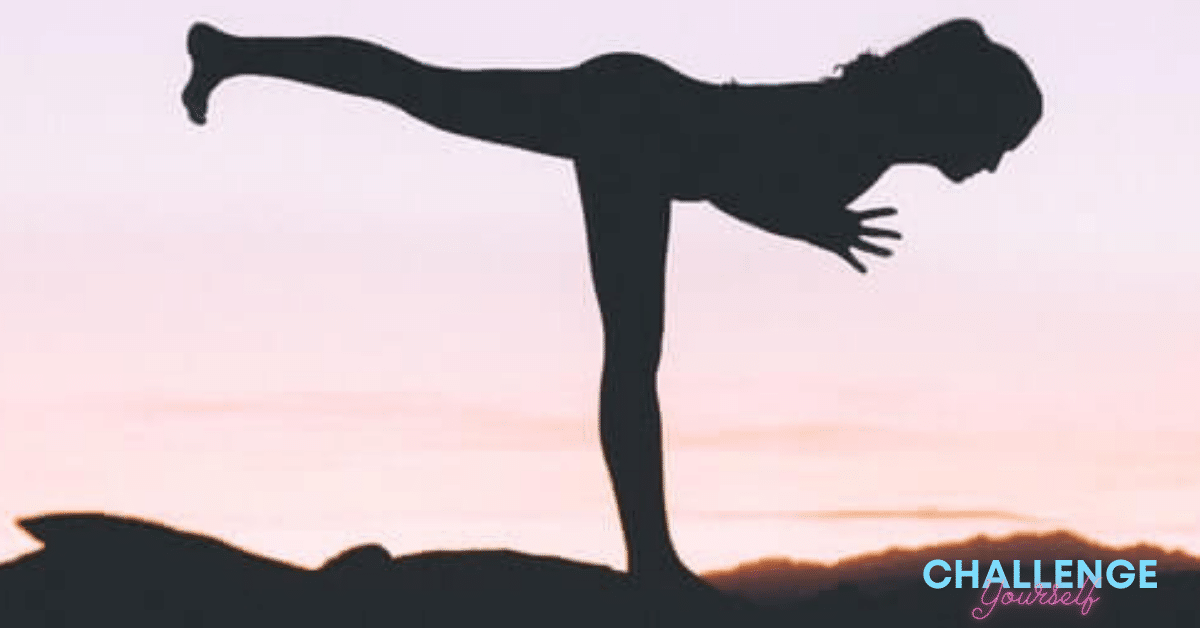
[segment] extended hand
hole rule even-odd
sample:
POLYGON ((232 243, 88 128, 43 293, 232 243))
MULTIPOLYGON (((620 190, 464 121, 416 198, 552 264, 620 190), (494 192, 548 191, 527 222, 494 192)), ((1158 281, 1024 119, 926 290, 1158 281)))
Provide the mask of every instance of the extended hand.
POLYGON ((855 257, 853 249, 858 249, 882 257, 889 257, 893 251, 867 241, 866 238, 880 238, 901 239, 901 234, 897 231, 866 226, 865 221, 881 217, 892 216, 898 212, 895 208, 889 207, 858 211, 848 209, 821 215, 805 239, 815 245, 835 253, 861 273, 866 273, 867 267, 855 257))

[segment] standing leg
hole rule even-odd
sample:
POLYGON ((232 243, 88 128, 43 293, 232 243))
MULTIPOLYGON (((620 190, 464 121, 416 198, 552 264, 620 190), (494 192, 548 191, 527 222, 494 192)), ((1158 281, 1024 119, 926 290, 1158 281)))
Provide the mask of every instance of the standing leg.
POLYGON ((600 428, 602 444, 620 514, 627 551, 629 572, 640 580, 652 582, 674 581, 687 573, 675 551, 669 534, 664 495, 661 422, 656 381, 663 331, 664 281, 669 219, 669 199, 652 188, 637 185, 635 176, 624 176, 622 166, 608 171, 577 161, 577 172, 586 222, 593 281, 600 308, 604 332, 604 360, 600 396, 600 428))
POLYGON ((561 157, 576 156, 581 115, 586 101, 580 97, 576 70, 457 70, 430 66, 383 47, 364 41, 339 37, 272 38, 236 37, 200 23, 190 29, 187 42, 193 65, 192 75, 181 96, 192 120, 200 125, 206 122, 209 96, 219 83, 234 76, 251 75, 282 78, 391 104, 438 128, 458 134, 561 157))

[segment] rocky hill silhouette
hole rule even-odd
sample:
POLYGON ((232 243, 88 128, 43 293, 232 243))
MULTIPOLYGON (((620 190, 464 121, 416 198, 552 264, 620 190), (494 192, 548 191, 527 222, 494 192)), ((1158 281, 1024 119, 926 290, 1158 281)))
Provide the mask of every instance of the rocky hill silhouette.
POLYGON ((1055 559, 1102 561, 1105 566, 1116 559, 1157 560, 1155 570, 1159 573, 1200 571, 1200 558, 1179 550, 1171 551, 1145 543, 1121 547, 1098 544, 1072 531, 1023 532, 995 538, 982 535, 961 541, 914 548, 893 548, 846 558, 833 563, 798 561, 780 557, 766 558, 704 575, 707 580, 720 588, 760 602, 782 604, 798 601, 845 583, 876 593, 900 587, 916 578, 921 578, 924 566, 931 560, 941 559, 953 566, 958 559, 969 565, 972 559, 980 560, 981 578, 991 560, 1000 560, 1007 570, 1015 559, 1031 570, 1032 560, 1042 560, 1043 564, 1055 559))
POLYGON ((647 592, 636 587, 622 574, 606 567, 505 551, 430 552, 394 558, 378 544, 352 547, 314 571, 256 555, 208 537, 141 520, 87 513, 50 515, 21 520, 18 524, 45 545, 42 549, 0 566, 0 625, 5 628, 122 626, 128 628, 277 626, 281 627, 408 626, 454 627, 505 626, 595 626, 730 625, 729 621, 761 626, 754 605, 702 591, 647 592))
POLYGON ((831 567, 766 560, 709 576, 711 583, 755 600, 707 591, 646 590, 610 568, 501 550, 422 553, 394 558, 378 544, 352 547, 313 570, 250 553, 218 540, 147 521, 95 513, 49 515, 20 520, 19 525, 44 544, 42 549, 0 565, 0 627, 16 628, 120 626, 126 628, 413 626, 447 627, 540 626, 974 626, 969 610, 979 604, 979 590, 930 589, 921 579, 922 562, 933 556, 952 561, 958 555, 984 560, 1029 550, 1048 560, 1075 551, 1115 552, 1128 559, 1159 558, 1158 589, 1099 590, 1100 600, 1085 618, 1072 609, 1055 607, 1000 607, 985 622, 991 626, 1198 626, 1200 575, 1197 558, 1148 546, 1117 549, 1094 545, 1072 534, 1012 537, 909 550, 895 550, 848 560, 831 567))

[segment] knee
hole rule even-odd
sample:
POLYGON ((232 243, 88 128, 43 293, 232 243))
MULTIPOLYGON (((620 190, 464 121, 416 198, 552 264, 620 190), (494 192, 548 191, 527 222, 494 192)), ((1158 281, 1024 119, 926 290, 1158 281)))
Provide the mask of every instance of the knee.
POLYGON ((604 349, 604 371, 606 378, 613 377, 625 380, 639 381, 648 379, 652 380, 657 372, 661 359, 661 336, 652 335, 632 337, 606 338, 604 349))

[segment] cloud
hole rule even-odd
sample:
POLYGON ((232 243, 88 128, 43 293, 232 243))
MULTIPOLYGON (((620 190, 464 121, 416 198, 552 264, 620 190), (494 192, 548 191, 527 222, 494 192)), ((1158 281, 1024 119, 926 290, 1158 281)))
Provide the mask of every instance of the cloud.
POLYGON ((808 519, 813 520, 985 520, 1030 523, 1043 521, 1042 518, 1004 510, 982 509, 945 509, 929 507, 912 509, 872 510, 850 510, 784 511, 718 511, 698 513, 707 517, 732 518, 808 519))
POLYGON ((762 450, 844 452, 892 451, 906 450, 943 451, 961 446, 966 437, 961 434, 929 431, 903 430, 858 424, 800 423, 787 425, 760 426, 681 434, 678 442, 686 447, 716 450, 762 450))

